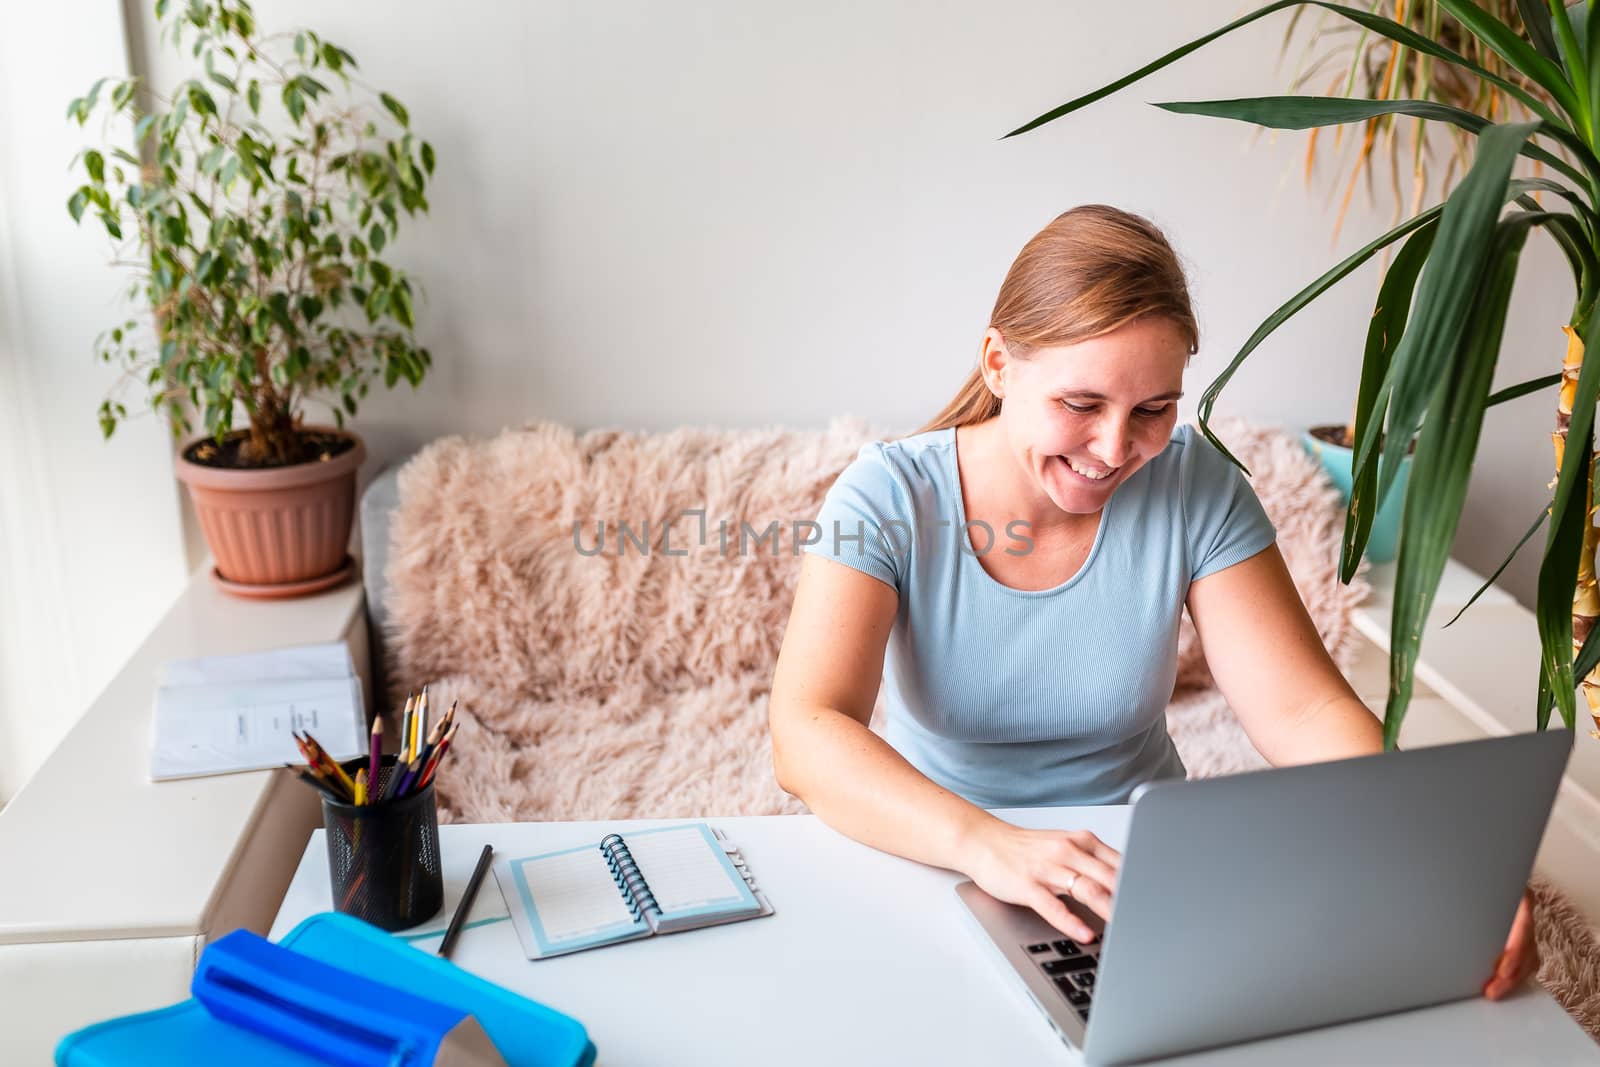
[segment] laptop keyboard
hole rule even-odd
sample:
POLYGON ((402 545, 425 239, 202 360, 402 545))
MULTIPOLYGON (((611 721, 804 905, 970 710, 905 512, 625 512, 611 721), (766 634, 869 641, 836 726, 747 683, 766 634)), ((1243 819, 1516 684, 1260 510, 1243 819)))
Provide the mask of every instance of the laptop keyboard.
POLYGON ((1057 989, 1084 1021, 1088 1020, 1093 996, 1098 960, 1098 947, 1083 946, 1069 938, 1026 945, 1026 949, 1035 963, 1053 982, 1057 989))

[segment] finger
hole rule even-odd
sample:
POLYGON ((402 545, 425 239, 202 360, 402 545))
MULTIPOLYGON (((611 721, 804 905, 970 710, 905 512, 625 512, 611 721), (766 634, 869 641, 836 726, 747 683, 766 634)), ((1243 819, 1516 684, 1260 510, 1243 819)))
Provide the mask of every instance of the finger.
POLYGON ((1072 887, 1072 891, 1066 895, 1096 915, 1103 921, 1109 923, 1113 909, 1114 895, 1113 891, 1087 878, 1080 878, 1072 887))
POLYGON ((1094 938, 1094 932, 1085 922, 1072 913, 1070 909, 1053 893, 1041 887, 1039 891, 1030 901, 1030 906, 1048 923, 1066 936, 1081 943, 1090 943, 1094 938))
POLYGON ((1511 979, 1526 966, 1528 958, 1537 954, 1535 931, 1529 899, 1526 893, 1519 905, 1502 957, 1496 971, 1497 976, 1511 979))
POLYGON ((1122 854, 1107 844, 1090 831, 1078 831, 1079 843, 1083 851, 1097 859, 1113 870, 1120 870, 1122 854))
POLYGON ((1093 879, 1109 889, 1116 884, 1116 871, 1102 860, 1086 850, 1083 844, 1068 839, 1061 842, 1061 847, 1057 855, 1057 861, 1065 872, 1058 876, 1063 879, 1069 879, 1074 872, 1093 879))

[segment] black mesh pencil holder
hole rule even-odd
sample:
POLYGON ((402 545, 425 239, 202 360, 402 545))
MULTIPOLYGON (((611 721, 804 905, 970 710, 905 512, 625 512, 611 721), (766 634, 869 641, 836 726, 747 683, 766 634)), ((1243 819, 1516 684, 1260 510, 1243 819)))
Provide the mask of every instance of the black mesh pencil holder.
MULTIPOLYGON (((432 783, 399 799, 384 800, 372 805, 357 806, 322 797, 334 909, 390 931, 414 926, 433 917, 442 908, 443 888, 434 788, 432 783)), ((385 755, 382 760, 377 790, 381 793, 396 765, 395 755, 385 755)), ((357 758, 342 764, 351 777, 368 762, 357 758)))

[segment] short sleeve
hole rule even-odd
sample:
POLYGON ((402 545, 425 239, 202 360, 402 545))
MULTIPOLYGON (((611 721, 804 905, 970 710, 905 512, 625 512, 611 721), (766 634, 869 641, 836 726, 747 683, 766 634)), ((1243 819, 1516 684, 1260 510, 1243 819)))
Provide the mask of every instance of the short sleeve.
POLYGON ((806 552, 838 561, 871 576, 900 592, 913 517, 907 514, 908 497, 878 441, 862 446, 856 458, 842 471, 828 491, 815 520, 816 529, 809 529, 800 541, 806 552))
POLYGON ((1275 541, 1276 530, 1242 471, 1196 430, 1190 429, 1182 462, 1182 493, 1191 583, 1259 553, 1275 541))

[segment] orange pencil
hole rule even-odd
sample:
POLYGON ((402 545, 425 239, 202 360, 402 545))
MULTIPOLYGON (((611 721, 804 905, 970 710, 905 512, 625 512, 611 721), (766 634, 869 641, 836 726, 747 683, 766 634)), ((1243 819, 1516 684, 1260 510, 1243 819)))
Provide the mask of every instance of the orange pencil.
POLYGON ((436 770, 442 756, 449 745, 457 729, 457 724, 452 723, 450 727, 438 745, 434 749, 419 779, 418 788, 425 787, 430 781, 436 770))
POLYGON ((325 766, 353 797, 354 794, 354 782, 340 764, 332 758, 313 736, 306 732, 306 738, 315 755, 320 756, 325 766))

